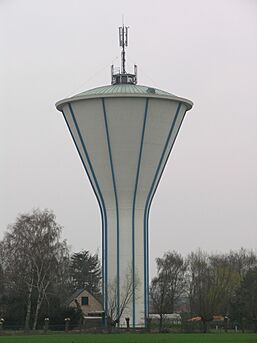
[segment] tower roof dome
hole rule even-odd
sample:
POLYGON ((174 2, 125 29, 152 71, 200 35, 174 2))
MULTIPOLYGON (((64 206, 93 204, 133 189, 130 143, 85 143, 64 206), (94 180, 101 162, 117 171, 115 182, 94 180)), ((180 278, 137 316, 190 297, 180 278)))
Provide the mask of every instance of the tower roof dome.
POLYGON ((76 101, 93 98, 110 97, 138 97, 161 98, 165 98, 170 100, 179 101, 185 104, 188 110, 192 108, 193 104, 190 100, 184 98, 178 97, 168 92, 155 88, 142 85, 128 84, 116 84, 112 85, 103 86, 87 90, 71 97, 58 101, 56 104, 57 109, 61 110, 63 105, 68 102, 72 101, 76 101))

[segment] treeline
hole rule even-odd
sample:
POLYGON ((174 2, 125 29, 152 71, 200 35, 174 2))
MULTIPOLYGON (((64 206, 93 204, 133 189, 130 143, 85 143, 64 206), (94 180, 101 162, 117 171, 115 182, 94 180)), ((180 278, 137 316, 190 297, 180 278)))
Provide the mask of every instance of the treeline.
MULTIPOLYGON (((55 215, 49 210, 41 211, 37 209, 31 213, 19 215, 14 224, 8 227, 3 239, 0 243, 0 319, 3 318, 8 326, 15 328, 35 329, 42 327, 45 318, 49 318, 51 324, 63 325, 65 317, 71 318, 71 325, 77 326, 81 317, 81 309, 69 308, 67 301, 75 290, 85 288, 96 297, 101 297, 101 268, 99 259, 97 254, 91 254, 85 250, 72 254, 66 241, 61 238, 62 227, 56 222, 55 215)), ((157 275, 152 280, 150 286, 150 312, 160 314, 160 330, 162 326, 164 315, 178 311, 186 313, 186 320, 197 316, 201 319, 204 331, 208 330, 206 325, 216 316, 220 315, 239 324, 242 328, 246 322, 254 325, 257 332, 257 255, 253 252, 242 249, 224 254, 208 254, 200 250, 191 253, 185 258, 175 251, 167 252, 161 257, 156 259, 157 267, 157 275)))
POLYGON ((182 304, 187 305, 188 318, 198 317, 202 322, 204 331, 206 332, 208 323, 214 319, 214 316, 223 316, 225 319, 225 326, 228 320, 235 323, 243 329, 246 323, 253 325, 257 333, 257 255, 253 252, 242 249, 238 251, 231 251, 226 254, 208 254, 200 250, 191 253, 185 258, 176 252, 171 252, 165 253, 163 257, 156 259, 157 267, 157 276, 152 279, 150 290, 150 296, 152 305, 151 312, 160 314, 160 330, 162 326, 162 321, 165 313, 173 313, 178 306, 182 304))
POLYGON ((79 309, 72 309, 68 307, 66 301, 75 290, 86 287, 90 292, 96 296, 100 294, 101 271, 99 259, 97 254, 91 255, 87 250, 76 253, 71 253, 66 241, 61 239, 62 227, 56 223, 55 216, 52 212, 47 210, 41 211, 37 209, 31 213, 19 215, 15 223, 9 226, 0 245, 0 318, 4 319, 5 324, 16 328, 35 329, 43 324, 44 318, 49 318, 51 323, 64 323, 64 318, 69 317, 77 324, 81 314, 79 309))

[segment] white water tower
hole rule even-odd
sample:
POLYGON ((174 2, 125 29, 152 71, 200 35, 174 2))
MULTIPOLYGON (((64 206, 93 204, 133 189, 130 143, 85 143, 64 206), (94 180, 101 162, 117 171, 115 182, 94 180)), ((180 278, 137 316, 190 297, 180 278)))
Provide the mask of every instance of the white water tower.
POLYGON ((125 323, 125 318, 129 317, 133 327, 141 327, 146 325, 149 307, 149 299, 148 295, 149 283, 148 222, 151 203, 186 112, 192 108, 192 102, 169 93, 152 87, 137 85, 137 77, 136 66, 133 74, 125 72, 125 50, 128 40, 128 28, 123 26, 119 29, 122 52, 121 70, 115 74, 112 65, 112 84, 85 91, 77 95, 57 102, 56 106, 58 110, 62 112, 91 184, 100 208, 102 224, 102 276, 103 306, 106 313, 108 313, 111 302, 115 301, 117 313, 122 305, 128 284, 132 280, 132 295, 128 304, 120 317, 119 323, 122 327, 125 323))

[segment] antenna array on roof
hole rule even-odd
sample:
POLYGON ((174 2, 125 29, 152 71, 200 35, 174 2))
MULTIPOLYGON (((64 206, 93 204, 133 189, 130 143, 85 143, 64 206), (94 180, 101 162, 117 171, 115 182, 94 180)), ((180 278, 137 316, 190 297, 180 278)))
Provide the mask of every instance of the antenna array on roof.
POLYGON ((121 55, 121 72, 115 73, 114 71, 114 67, 113 65, 111 66, 112 84, 128 84, 126 83, 132 84, 136 84, 137 82, 137 67, 138 66, 134 65, 134 74, 128 74, 125 67, 126 59, 125 47, 129 46, 128 45, 128 27, 123 24, 119 29, 119 43, 122 48, 121 55))
POLYGON ((128 28, 130 27, 125 27, 124 25, 121 27, 119 27, 119 34, 120 46, 128 46, 128 28))

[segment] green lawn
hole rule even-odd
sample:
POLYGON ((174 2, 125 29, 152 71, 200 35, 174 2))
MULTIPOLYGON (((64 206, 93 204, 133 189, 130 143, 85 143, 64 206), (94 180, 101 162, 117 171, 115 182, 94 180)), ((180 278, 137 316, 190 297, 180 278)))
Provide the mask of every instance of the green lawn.
POLYGON ((257 343, 257 334, 241 334, 236 334, 84 334, 70 335, 72 334, 64 335, 48 335, 26 336, 0 336, 0 343, 88 343, 159 343, 229 343, 257 343))

